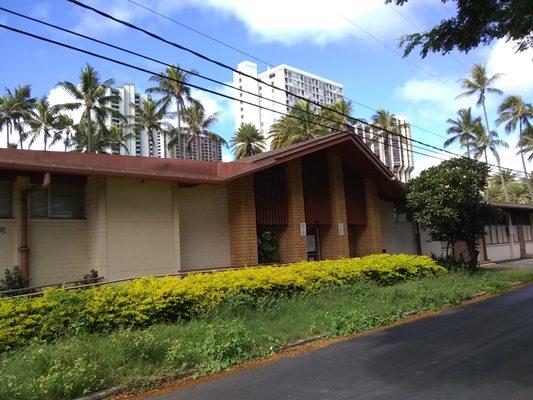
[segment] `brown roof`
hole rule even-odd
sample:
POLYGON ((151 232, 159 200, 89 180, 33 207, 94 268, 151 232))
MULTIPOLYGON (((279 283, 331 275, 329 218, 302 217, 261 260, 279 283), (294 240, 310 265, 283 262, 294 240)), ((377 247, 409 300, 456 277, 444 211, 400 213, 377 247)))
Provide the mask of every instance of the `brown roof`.
POLYGON ((490 202, 489 204, 495 207, 497 207, 505 209, 513 209, 526 210, 533 211, 533 204, 523 204, 508 202, 490 202))
POLYGON ((185 184, 220 184, 291 160, 315 152, 327 149, 336 153, 342 158, 345 166, 353 169, 363 177, 370 176, 377 181, 381 193, 386 197, 397 197, 403 195, 403 185, 397 181, 392 173, 355 134, 347 132, 333 134, 231 162, 213 162, 165 158, 157 158, 124 156, 70 152, 40 151, 12 149, 0 149, 0 171, 35 172, 48 172, 60 174, 90 175, 165 180, 173 181, 185 184))

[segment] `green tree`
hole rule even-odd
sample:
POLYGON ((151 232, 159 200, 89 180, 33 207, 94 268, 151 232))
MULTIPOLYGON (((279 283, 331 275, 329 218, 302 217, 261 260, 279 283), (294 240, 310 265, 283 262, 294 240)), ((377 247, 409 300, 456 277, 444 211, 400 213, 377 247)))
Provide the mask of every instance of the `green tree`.
POLYGON ((44 151, 48 150, 48 144, 49 140, 53 140, 55 132, 61 129, 60 121, 62 105, 51 105, 48 100, 47 96, 44 96, 35 103, 35 108, 26 115, 26 122, 32 131, 30 131, 31 139, 29 145, 30 147, 42 134, 44 141, 44 151))
MULTIPOLYGON (((501 76, 501 74, 496 74, 488 78, 485 66, 478 64, 474 64, 469 73, 469 77, 464 78, 459 81, 462 87, 466 91, 456 97, 458 98, 476 95, 478 98, 476 103, 477 107, 481 106, 483 110, 485 122, 485 128, 486 132, 491 132, 486 109, 486 95, 489 93, 498 94, 502 94, 502 91, 492 86, 501 76)), ((502 185, 507 202, 508 200, 508 195, 506 189, 505 182, 502 182, 502 185)))
MULTIPOLYGON (((528 156, 528 161, 533 161, 533 126, 529 124, 524 130, 518 144, 521 153, 528 156)), ((531 175, 528 177, 531 178, 531 175)), ((529 184, 531 185, 531 181, 529 184)))
POLYGON ((328 133, 327 129, 323 126, 323 119, 315 109, 312 104, 304 100, 300 100, 292 107, 288 114, 281 117, 272 125, 269 132, 271 140, 271 149, 275 149, 302 142, 322 136, 328 133))
POLYGON ((352 102, 341 99, 333 104, 329 105, 321 110, 320 116, 322 117, 321 124, 329 127, 330 133, 334 133, 340 131, 345 131, 349 126, 353 125, 354 121, 350 116, 352 113, 352 102))
POLYGON ((261 153, 265 150, 265 138, 253 124, 249 123, 246 123, 241 125, 230 141, 230 145, 233 149, 234 157, 238 159, 261 153))
POLYGON ((447 129, 447 133, 453 136, 444 142, 444 147, 448 147, 454 143, 458 142, 462 148, 466 148, 466 153, 468 157, 471 157, 471 145, 474 138, 474 132, 481 121, 481 117, 473 117, 470 107, 466 109, 460 109, 457 113, 457 119, 448 118, 447 123, 451 126, 447 129))
POLYGON ((413 213, 415 221, 427 230, 432 240, 445 242, 453 246, 457 242, 464 242, 468 250, 469 258, 468 264, 471 269, 477 268, 479 251, 478 244, 484 233, 487 220, 490 210, 489 205, 483 201, 482 192, 486 187, 489 168, 486 164, 467 158, 455 158, 443 162, 437 166, 429 168, 421 172, 420 176, 409 181, 407 199, 408 206, 413 213))
POLYGON ((159 75, 152 75, 149 80, 157 84, 157 86, 147 89, 145 92, 162 95, 161 103, 169 103, 173 102, 176 104, 177 130, 177 142, 180 146, 180 153, 178 156, 181 158, 185 156, 181 147, 181 142, 180 138, 182 133, 181 123, 183 118, 182 113, 185 108, 186 101, 191 101, 191 92, 190 87, 186 85, 190 75, 180 69, 178 64, 172 64, 172 67, 167 67, 166 70, 159 75))
POLYGON ((515 131, 518 126, 519 138, 518 145, 519 149, 518 153, 521 157, 522 165, 527 184, 529 196, 533 199, 533 191, 530 183, 528 179, 528 173, 525 161, 523 147, 523 142, 524 128, 531 126, 530 121, 533 117, 533 106, 529 103, 525 103, 521 97, 516 95, 512 95, 505 98, 498 108, 499 116, 497 120, 497 124, 505 123, 505 130, 508 134, 515 131))
POLYGON ((31 92, 29 85, 19 86, 12 90, 5 88, 5 92, 4 96, 0 96, 0 131, 5 127, 6 131, 6 148, 17 147, 11 145, 10 136, 15 129, 19 135, 19 144, 21 149, 23 149, 23 143, 26 138, 23 123, 25 118, 31 110, 35 102, 35 98, 31 98, 31 92))
POLYGON ((72 139, 74 132, 74 123, 73 119, 69 116, 65 114, 60 114, 58 122, 58 128, 55 133, 52 142, 49 146, 52 146, 59 141, 63 142, 65 153, 72 145, 72 139))
MULTIPOLYGON (((154 135, 164 135, 166 139, 166 133, 165 124, 163 120, 167 114, 168 103, 163 103, 155 101, 152 99, 144 99, 137 105, 132 103, 132 106, 135 107, 135 115, 133 127, 137 135, 140 135, 144 129, 147 133, 152 150, 150 152, 150 156, 157 157, 157 150, 156 141, 154 135)), ((166 143, 164 143, 164 152, 166 157, 166 143)))
POLYGON ((530 199, 527 187, 522 181, 512 181, 507 184, 507 188, 509 195, 510 201, 514 203, 520 203, 522 204, 530 202, 530 199))
MULTIPOLYGON (((518 41, 517 50, 522 51, 533 46, 532 24, 531 20, 532 8, 530 0, 463 0, 459 1, 455 0, 457 15, 441 21, 429 31, 410 34, 403 37, 400 42, 400 46, 404 46, 404 56, 408 55, 416 48, 420 48, 420 53, 423 58, 427 56, 428 52, 447 54, 455 48, 463 52, 468 52, 481 44, 486 45, 495 39, 507 38, 518 41)), ((385 0, 385 3, 393 3, 401 6, 409 0, 385 0)), ((452 3, 452 0, 439 0, 443 3, 452 3)))
MULTIPOLYGON (((485 129, 481 123, 477 123, 474 128, 473 136, 471 140, 471 145, 474 158, 479 159, 484 155, 485 161, 488 165, 488 150, 492 153, 495 159, 499 169, 501 169, 500 163, 500 159, 498 151, 498 147, 508 148, 508 144, 504 141, 500 139, 496 131, 493 131, 488 134, 486 133, 485 129)), ((505 185, 505 180, 501 182, 505 185)))
POLYGON ((93 123, 93 113, 98 129, 96 140, 101 143, 101 133, 105 131, 105 122, 108 116, 111 116, 125 121, 124 117, 119 111, 115 110, 107 105, 112 101, 118 101, 120 96, 112 94, 108 94, 108 91, 115 82, 111 79, 101 81, 98 72, 94 70, 88 63, 82 70, 79 77, 80 81, 79 86, 67 81, 60 81, 58 86, 62 88, 75 99, 75 102, 64 104, 65 108, 70 110, 83 109, 82 119, 86 119, 84 125, 88 130, 85 136, 87 140, 86 146, 86 150, 89 154, 95 150, 92 142, 94 136, 91 131, 95 125, 93 123))
POLYGON ((93 151, 99 153, 105 151, 105 142, 101 139, 105 136, 105 132, 101 134, 100 129, 102 128, 95 121, 91 121, 92 125, 90 129, 87 129, 87 119, 82 118, 78 124, 73 125, 74 134, 71 140, 70 146, 74 147, 74 151, 79 152, 87 152, 88 146, 88 142, 90 141, 93 151), (89 133, 91 136, 90 140, 88 137, 89 133))
POLYGON ((491 201, 504 201, 505 199, 501 185, 496 185, 491 183, 490 182, 485 191, 486 197, 491 201))
POLYGON ((107 131, 104 139, 105 145, 114 154, 119 154, 123 148, 127 154, 129 154, 129 150, 127 146, 128 141, 136 135, 132 132, 127 132, 122 125, 112 125, 107 131))
POLYGON ((206 115, 205 109, 199 101, 193 100, 183 111, 183 119, 187 126, 188 137, 187 146, 187 150, 191 156, 192 154, 192 145, 195 140, 196 144, 196 159, 201 161, 201 137, 204 136, 213 138, 222 144, 227 146, 226 141, 220 136, 210 129, 218 120, 219 113, 215 113, 211 115, 206 115))

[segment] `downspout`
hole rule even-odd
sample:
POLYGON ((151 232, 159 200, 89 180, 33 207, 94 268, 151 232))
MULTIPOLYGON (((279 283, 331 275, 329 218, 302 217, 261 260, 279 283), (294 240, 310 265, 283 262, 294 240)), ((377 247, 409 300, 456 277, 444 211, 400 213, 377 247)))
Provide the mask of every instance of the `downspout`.
POLYGON ((30 193, 42 189, 47 189, 50 185, 51 180, 49 172, 45 172, 42 183, 40 185, 24 189, 21 194, 21 213, 20 226, 21 236, 19 250, 21 273, 24 278, 29 279, 29 253, 30 249, 28 245, 28 198, 30 193))

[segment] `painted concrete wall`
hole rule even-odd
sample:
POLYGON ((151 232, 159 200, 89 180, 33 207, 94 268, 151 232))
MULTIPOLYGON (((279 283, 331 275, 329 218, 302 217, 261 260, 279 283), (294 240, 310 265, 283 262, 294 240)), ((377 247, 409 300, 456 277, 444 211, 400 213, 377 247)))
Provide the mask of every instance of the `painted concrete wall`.
POLYGON ((176 248, 174 236, 174 218, 172 184, 168 182, 148 181, 125 179, 108 178, 106 185, 107 241, 107 279, 111 280, 148 275, 161 275, 179 272, 179 253, 176 248))
POLYGON ((27 183, 25 179, 20 178, 14 183, 13 190, 13 197, 12 201, 13 209, 13 213, 12 218, 6 219, 4 218, 0 219, 0 277, 4 277, 5 270, 18 264, 18 245, 20 233, 19 221, 20 215, 20 192, 26 187, 27 183))
POLYGON ((529 254, 533 254, 533 242, 527 242, 525 244, 526 248, 526 252, 529 256, 529 254))
MULTIPOLYGON (((445 245, 443 246, 442 242, 438 241, 431 241, 428 232, 420 228, 420 231, 421 253, 424 255, 430 256, 433 254, 437 256, 443 256, 445 252, 445 245)), ((450 251, 451 253, 451 248, 450 251)))
POLYGON ((227 267, 231 264, 228 206, 228 192, 226 186, 215 186, 201 185, 191 188, 178 188, 176 192, 179 215, 181 266, 182 270, 205 268, 227 267))
POLYGON ((383 245, 387 253, 396 254, 400 253, 413 254, 417 254, 417 248, 415 232, 415 225, 411 222, 406 222, 396 221, 394 215, 393 202, 385 201, 380 199, 379 203, 383 241, 383 245))

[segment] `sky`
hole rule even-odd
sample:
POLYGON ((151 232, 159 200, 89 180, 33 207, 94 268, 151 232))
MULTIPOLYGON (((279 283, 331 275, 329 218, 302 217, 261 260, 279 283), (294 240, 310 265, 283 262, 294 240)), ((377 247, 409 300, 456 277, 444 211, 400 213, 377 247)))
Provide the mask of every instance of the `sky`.
MULTIPOLYGON (((445 139, 448 118, 455 118, 456 111, 463 107, 471 107, 476 115, 482 115, 475 98, 454 99, 462 91, 457 80, 466 75, 473 63, 486 64, 489 74, 500 73, 504 74, 495 86, 504 91, 504 96, 490 96, 487 101, 489 122, 509 144, 509 149, 500 149, 502 167, 521 169, 520 159, 516 155, 516 135, 506 135, 502 127, 495 127, 496 110, 505 95, 519 94, 528 102, 533 102, 533 50, 515 54, 513 44, 502 39, 480 47, 467 54, 455 52, 447 55, 433 54, 422 60, 416 52, 407 58, 402 58, 397 46, 399 38, 403 35, 430 28, 454 12, 453 2, 443 6, 439 0, 412 0, 402 7, 385 5, 383 0, 294 0, 290 1, 272 0, 135 0, 178 22, 173 22, 152 13, 127 0, 83 0, 89 4, 234 67, 241 61, 247 59, 257 63, 260 71, 279 64, 287 64, 344 84, 345 97, 354 101, 353 116, 370 120, 374 109, 385 109, 395 114, 407 117, 413 125, 413 138, 441 148, 445 139), (253 59, 177 24, 185 24, 253 56, 262 61, 253 59)), ((48 95, 53 103, 69 101, 68 96, 55 86, 62 80, 77 82, 81 68, 88 63, 97 69, 103 79, 113 78, 117 84, 134 83, 142 91, 151 86, 147 74, 0 29, 0 88, 30 84, 35 98, 48 95)), ((63 0, 0 0, 1 6, 131 49, 229 83, 232 79, 231 72, 63 0)), ((0 23, 15 27, 113 57, 155 72, 164 70, 161 65, 121 53, 22 19, 0 11, 0 23)), ((234 102, 194 89, 192 94, 202 101, 209 113, 221 112, 215 130, 228 140, 234 134, 234 102)), ((439 164, 439 160, 415 154, 415 174, 432 165, 439 164)), ((190 82, 221 92, 226 91, 217 85, 194 78, 190 82)), ((224 148, 224 160, 232 160, 231 151, 224 148)), ((42 149, 42 142, 36 141, 31 149, 42 149)), ((461 151, 456 147, 449 147, 450 151, 461 151)), ((5 146, 5 139, 0 139, 0 146, 5 146)))

